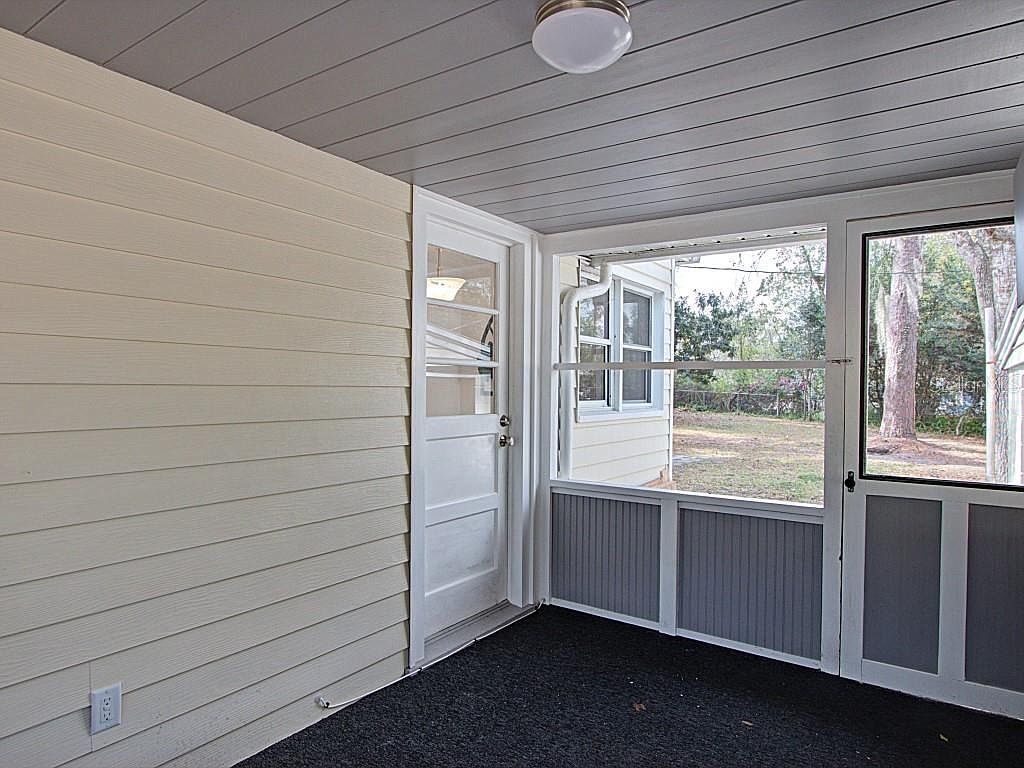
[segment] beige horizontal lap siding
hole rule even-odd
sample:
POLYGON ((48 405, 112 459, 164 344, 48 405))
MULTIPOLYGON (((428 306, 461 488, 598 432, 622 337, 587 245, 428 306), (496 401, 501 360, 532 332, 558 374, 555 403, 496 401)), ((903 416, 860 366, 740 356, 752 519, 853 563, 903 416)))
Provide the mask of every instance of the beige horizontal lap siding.
POLYGON ((323 717, 316 696, 345 701, 398 678, 405 668, 407 646, 411 188, 404 184, 7 32, 0 33, 0 445, 0 766, 228 765, 323 717), (123 684, 123 725, 94 736, 88 730, 89 689, 117 682, 123 684))

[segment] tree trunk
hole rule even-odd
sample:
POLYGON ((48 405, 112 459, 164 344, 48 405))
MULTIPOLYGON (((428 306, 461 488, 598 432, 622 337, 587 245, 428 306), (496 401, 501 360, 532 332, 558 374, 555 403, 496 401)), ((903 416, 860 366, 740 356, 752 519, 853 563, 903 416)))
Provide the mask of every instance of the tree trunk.
POLYGON ((986 477, 989 482, 1006 482, 1009 474, 1008 373, 999 366, 995 356, 1000 336, 1012 307, 1015 284, 1015 253, 1011 242, 996 239, 997 230, 982 230, 958 231, 954 236, 958 252, 971 269, 984 334, 986 405, 986 477))
POLYGON ((916 398, 915 393, 919 324, 919 300, 921 292, 923 261, 921 236, 905 236, 898 239, 893 263, 885 330, 885 360, 883 404, 880 434, 881 438, 916 439, 916 398))

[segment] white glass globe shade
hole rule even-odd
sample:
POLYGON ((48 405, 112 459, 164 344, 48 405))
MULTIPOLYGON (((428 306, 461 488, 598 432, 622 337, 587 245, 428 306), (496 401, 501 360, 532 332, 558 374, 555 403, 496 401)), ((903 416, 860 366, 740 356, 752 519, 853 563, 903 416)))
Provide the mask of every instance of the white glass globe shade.
POLYGON ((618 14, 600 8, 572 8, 557 12, 547 17, 536 26, 532 40, 535 51, 542 59, 552 66, 568 73, 579 74, 594 72, 605 68, 619 59, 630 47, 632 40, 632 31, 628 21, 618 14))
POLYGON ((426 294, 427 298, 436 299, 446 301, 454 301, 458 293, 465 283, 465 279, 460 278, 428 277, 427 279, 426 294))

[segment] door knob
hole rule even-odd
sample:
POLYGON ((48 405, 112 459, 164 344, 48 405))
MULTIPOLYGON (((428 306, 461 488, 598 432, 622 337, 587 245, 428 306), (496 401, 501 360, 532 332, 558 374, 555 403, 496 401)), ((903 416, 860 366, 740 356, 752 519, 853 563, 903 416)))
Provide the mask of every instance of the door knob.
POLYGON ((507 435, 503 434, 498 436, 498 447, 515 447, 515 441, 514 437, 507 435))

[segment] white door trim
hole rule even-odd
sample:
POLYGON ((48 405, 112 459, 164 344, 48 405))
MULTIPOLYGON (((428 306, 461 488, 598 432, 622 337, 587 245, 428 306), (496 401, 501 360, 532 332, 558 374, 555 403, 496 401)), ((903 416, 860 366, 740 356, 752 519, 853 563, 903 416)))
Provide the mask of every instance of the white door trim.
POLYGON ((532 397, 536 367, 533 338, 537 305, 534 294, 537 234, 525 228, 418 187, 413 187, 412 224, 411 390, 410 431, 410 585, 409 668, 421 666, 425 653, 424 616, 425 576, 424 570, 426 509, 425 480, 423 472, 426 444, 425 338, 426 324, 426 260, 428 223, 436 223, 502 244, 509 248, 509 289, 508 300, 509 352, 508 383, 509 411, 515 443, 508 456, 508 601, 517 607, 533 603, 533 554, 534 528, 532 510, 536 481, 532 463, 535 410, 532 397))

